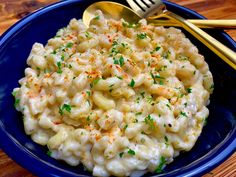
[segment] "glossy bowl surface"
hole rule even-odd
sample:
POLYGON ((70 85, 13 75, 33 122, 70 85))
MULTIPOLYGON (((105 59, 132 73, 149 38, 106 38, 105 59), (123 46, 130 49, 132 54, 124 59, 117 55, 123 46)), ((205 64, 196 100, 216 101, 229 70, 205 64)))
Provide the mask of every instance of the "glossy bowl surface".
MULTIPOLYGON (((0 43, 0 147, 13 159, 22 166, 38 176, 66 176, 70 177, 81 176, 91 176, 91 173, 84 171, 82 166, 76 167, 72 167, 63 162, 58 161, 51 158, 46 154, 47 148, 34 143, 24 132, 21 114, 14 109, 14 100, 11 94, 13 88, 18 87, 18 80, 24 76, 24 70, 26 67, 26 59, 34 42, 38 42, 46 44, 47 40, 53 37, 58 29, 66 26, 71 18, 81 18, 84 9, 89 5, 96 1, 90 0, 71 0, 69 1, 63 1, 43 8, 24 18, 13 26, 1 36, 0 43)), ((183 153, 165 168, 164 172, 157 176, 199 176, 209 171, 221 163, 236 150, 236 111, 235 107, 236 103, 236 72, 215 55, 206 47, 186 32, 184 31, 187 36, 198 48, 200 53, 204 55, 214 76, 215 88, 214 93, 211 97, 211 104, 209 105, 210 113, 207 124, 193 149, 191 151, 183 153)), ((169 2, 165 2, 168 9, 186 18, 204 18, 191 10, 169 2)), ((236 52, 236 44, 230 37, 221 31, 213 30, 206 31, 236 52)), ((157 174, 146 174, 146 176, 153 176, 157 174)), ((125 4, 125 1, 118 1, 121 2, 125 4)))

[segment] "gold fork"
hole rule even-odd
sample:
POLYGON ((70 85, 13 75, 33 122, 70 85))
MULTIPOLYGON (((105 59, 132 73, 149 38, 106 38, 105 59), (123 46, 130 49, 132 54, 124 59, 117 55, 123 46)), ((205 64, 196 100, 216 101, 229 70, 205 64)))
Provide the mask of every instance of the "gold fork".
POLYGON ((137 13, 142 17, 144 18, 149 15, 148 19, 151 22, 155 23, 155 19, 158 19, 164 17, 174 21, 175 22, 181 25, 181 26, 204 44, 227 63, 236 70, 236 53, 202 30, 182 17, 167 10, 165 5, 163 4, 161 0, 155 0, 155 4, 155 5, 152 6, 148 5, 151 1, 153 2, 154 0, 135 0, 135 2, 132 0, 127 0, 127 1, 134 10, 137 13), (151 15, 156 14, 153 16, 151 15))
MULTIPOLYGON (((159 6, 158 2, 160 1, 152 0, 143 0, 143 2, 140 0, 127 0, 127 1, 133 10, 142 17, 145 18, 147 18, 153 15, 158 11, 159 6)), ((211 20, 207 19, 208 20, 202 19, 188 19, 186 20, 197 26, 200 28, 211 28, 230 29, 236 29, 236 20, 234 19, 215 20, 211 20)), ((170 20, 163 20, 157 19, 159 20, 155 20, 155 25, 166 26, 180 26, 180 25, 170 20)))

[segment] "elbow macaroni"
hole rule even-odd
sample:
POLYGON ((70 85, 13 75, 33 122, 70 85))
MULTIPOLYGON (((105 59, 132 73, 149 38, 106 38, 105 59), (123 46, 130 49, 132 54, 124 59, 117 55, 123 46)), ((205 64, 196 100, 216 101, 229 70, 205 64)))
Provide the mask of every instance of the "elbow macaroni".
POLYGON ((189 151, 194 145, 201 132, 209 112, 206 106, 209 102, 209 96, 213 90, 213 77, 203 56, 199 54, 197 49, 184 35, 179 29, 171 28, 156 27, 148 24, 144 19, 137 24, 130 24, 122 20, 118 21, 105 19, 101 11, 97 11, 97 16, 92 20, 89 29, 80 20, 72 19, 67 27, 59 30, 54 38, 50 39, 46 46, 35 42, 26 63, 31 67, 25 69, 25 77, 19 81, 21 87, 13 89, 16 100, 15 107, 24 114, 24 125, 25 131, 35 142, 48 147, 51 152, 53 158, 61 159, 73 166, 77 166, 80 162, 96 176, 129 176, 137 171, 148 172, 153 172, 158 168, 163 168, 162 159, 167 164, 173 161, 174 157, 178 155, 180 151, 189 151))

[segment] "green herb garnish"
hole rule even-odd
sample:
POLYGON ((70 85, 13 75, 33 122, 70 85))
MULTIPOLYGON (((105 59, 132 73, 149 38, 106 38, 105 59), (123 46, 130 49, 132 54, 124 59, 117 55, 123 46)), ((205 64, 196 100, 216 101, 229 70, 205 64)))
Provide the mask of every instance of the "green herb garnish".
POLYGON ((187 91, 188 93, 192 93, 192 89, 191 88, 187 88, 187 91))
POLYGON ((160 81, 159 82, 160 85, 164 85, 164 83, 162 80, 160 81))
POLYGON ((171 110, 172 110, 170 105, 168 104, 166 104, 167 107, 171 110))
POLYGON ((135 155, 135 151, 131 149, 129 149, 127 153, 131 155, 135 155))
POLYGON ((149 53, 152 54, 156 51, 159 51, 161 47, 157 46, 154 50, 149 53))
POLYGON ((208 117, 206 117, 204 118, 204 122, 203 126, 206 126, 207 125, 208 117))
POLYGON ((51 157, 52 153, 49 149, 46 154, 51 157))
POLYGON ((67 43, 65 47, 67 48, 71 48, 73 45, 74 44, 70 42, 68 43, 67 43))
POLYGON ((187 117, 187 114, 186 113, 181 111, 180 114, 181 115, 187 117))
POLYGON ((121 57, 118 59, 114 59, 114 64, 120 65, 122 67, 124 64, 124 60, 123 56, 119 56, 121 57))
POLYGON ((98 20, 100 19, 100 16, 98 15, 93 19, 98 20))
POLYGON ((138 39, 143 39, 147 38, 147 34, 145 33, 141 33, 137 34, 137 36, 138 39))
POLYGON ((155 127, 153 117, 152 119, 151 115, 149 115, 146 117, 145 118, 144 122, 149 125, 149 127, 153 130, 155 127))
POLYGON ((90 96, 91 96, 91 92, 90 91, 86 91, 87 95, 90 96))
POLYGON ((17 107, 19 105, 20 101, 20 99, 15 99, 14 106, 17 107))
POLYGON ((93 80, 90 85, 91 88, 98 83, 101 79, 102 78, 97 78, 93 80))
POLYGON ((61 62, 57 62, 57 66, 58 68, 57 73, 61 74, 62 72, 62 66, 61 62))
POLYGON ((146 92, 142 92, 140 93, 142 97, 143 99, 145 96, 144 97, 145 93, 146 92))
POLYGON ((63 104, 63 106, 59 107, 59 111, 60 115, 63 115, 64 114, 64 110, 66 110, 69 114, 71 111, 71 105, 67 104, 63 104))
POLYGON ((155 171, 157 173, 161 173, 163 168, 166 163, 166 161, 165 157, 161 156, 159 165, 157 167, 155 171))
POLYGON ((137 112, 136 114, 135 112, 135 116, 141 115, 143 113, 141 112, 137 112))
POLYGON ((135 82, 133 78, 130 83, 130 84, 127 85, 131 87, 133 88, 135 86, 135 82))
POLYGON ((122 158, 124 154, 124 152, 120 152, 122 153, 119 153, 120 158, 122 158))
POLYGON ((89 32, 87 30, 85 33, 85 37, 88 38, 92 37, 91 36, 89 32))
POLYGON ((158 84, 157 83, 155 79, 155 77, 151 71, 150 74, 154 82, 154 84, 158 84))
POLYGON ((119 76, 116 76, 118 79, 123 80, 123 78, 119 76))

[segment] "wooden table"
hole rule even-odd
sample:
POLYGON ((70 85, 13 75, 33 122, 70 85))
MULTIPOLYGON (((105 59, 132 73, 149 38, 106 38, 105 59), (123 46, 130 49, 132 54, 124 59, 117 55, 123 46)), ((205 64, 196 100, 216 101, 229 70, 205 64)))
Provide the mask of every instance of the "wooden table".
MULTIPOLYGON (((0 35, 9 27, 17 21, 29 13, 39 8, 47 5, 51 3, 56 2, 56 0, 0 0, 0 35)), ((201 14, 210 19, 236 19, 236 0, 169 0, 171 1, 189 8, 194 10, 201 14)), ((32 177, 33 175, 29 172, 18 165, 7 156, 4 152, 0 150, 0 177, 32 177)), ((236 177, 236 151, 229 159, 215 169, 204 176, 204 177, 208 177, 212 176, 217 177, 236 177)), ((227 33, 236 41, 236 30, 227 30, 227 33)))

